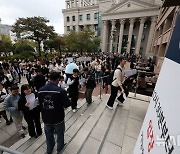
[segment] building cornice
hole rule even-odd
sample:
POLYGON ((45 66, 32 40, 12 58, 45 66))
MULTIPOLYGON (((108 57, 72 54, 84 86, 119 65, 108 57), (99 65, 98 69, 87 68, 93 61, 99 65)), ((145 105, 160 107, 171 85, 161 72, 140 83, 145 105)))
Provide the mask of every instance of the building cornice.
POLYGON ((159 14, 159 8, 151 8, 147 9, 139 10, 134 10, 127 12, 121 12, 107 13, 103 13, 102 16, 102 20, 107 20, 116 19, 120 19, 122 18, 126 19, 132 17, 130 18, 136 17, 134 18, 139 17, 143 17, 154 16, 158 16, 159 14))
POLYGON ((89 10, 93 10, 98 9, 99 11, 99 5, 93 5, 91 6, 90 6, 86 7, 88 6, 84 7, 78 7, 66 9, 62 9, 62 13, 69 13, 77 11, 77 12, 80 11, 89 10))

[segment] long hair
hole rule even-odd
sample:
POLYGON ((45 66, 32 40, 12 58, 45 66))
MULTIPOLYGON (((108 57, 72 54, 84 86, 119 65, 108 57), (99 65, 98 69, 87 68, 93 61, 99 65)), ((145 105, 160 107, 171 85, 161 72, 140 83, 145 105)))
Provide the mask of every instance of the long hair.
POLYGON ((27 89, 31 88, 31 86, 27 84, 25 84, 21 86, 21 96, 24 97, 25 97, 25 95, 24 91, 27 89))

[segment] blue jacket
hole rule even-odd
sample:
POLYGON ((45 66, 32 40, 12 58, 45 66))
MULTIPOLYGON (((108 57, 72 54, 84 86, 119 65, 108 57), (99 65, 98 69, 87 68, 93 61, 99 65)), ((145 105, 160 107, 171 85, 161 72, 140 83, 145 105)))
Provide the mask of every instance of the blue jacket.
POLYGON ((39 103, 42 115, 43 122, 46 124, 58 124, 64 121, 65 114, 64 113, 64 108, 70 106, 70 102, 68 97, 66 91, 59 87, 58 86, 58 85, 52 82, 49 82, 48 84, 41 88, 40 89, 38 93, 38 95, 39 103))
POLYGON ((20 96, 20 94, 16 95, 12 95, 12 94, 8 96, 7 96, 4 101, 4 109, 8 112, 9 112, 11 116, 22 116, 22 112, 18 110, 18 103, 20 96))

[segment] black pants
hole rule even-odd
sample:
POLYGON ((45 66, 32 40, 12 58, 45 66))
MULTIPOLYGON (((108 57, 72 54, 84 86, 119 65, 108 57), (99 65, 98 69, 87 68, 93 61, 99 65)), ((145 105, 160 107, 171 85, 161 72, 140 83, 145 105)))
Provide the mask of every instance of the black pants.
POLYGON ((77 108, 78 94, 74 94, 70 96, 71 100, 71 105, 72 109, 76 109, 77 108))
POLYGON ((121 89, 118 87, 114 87, 116 86, 111 85, 111 94, 109 99, 107 103, 108 106, 113 107, 114 102, 116 98, 118 91, 119 90, 121 89))
POLYGON ((93 89, 89 89, 87 87, 85 92, 86 102, 89 104, 93 103, 92 102, 92 97, 93 89))
POLYGON ((26 121, 28 125, 28 127, 29 135, 32 137, 37 135, 41 135, 42 133, 41 125, 40 120, 40 111, 37 107, 27 113, 24 113, 24 118, 26 121))
MULTIPOLYGON (((113 107, 114 102, 116 98, 118 91, 119 89, 121 92, 121 88, 120 87, 116 87, 112 85, 111 86, 111 94, 109 99, 107 103, 108 106, 113 107)), ((118 98, 118 99, 122 104, 124 101, 123 94, 121 94, 118 98)), ((126 87, 127 86, 122 85, 124 89, 124 91, 126 95, 126 97, 127 97, 129 93, 126 87)))

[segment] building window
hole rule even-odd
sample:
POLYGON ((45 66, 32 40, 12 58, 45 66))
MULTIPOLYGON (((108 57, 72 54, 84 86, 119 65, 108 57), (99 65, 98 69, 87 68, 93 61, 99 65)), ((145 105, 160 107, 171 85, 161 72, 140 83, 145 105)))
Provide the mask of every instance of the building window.
POLYGON ((73 26, 73 30, 76 31, 76 26, 73 26))
POLYGON ((72 20, 75 21, 75 16, 72 16, 72 20))
POLYGON ((79 16, 79 21, 82 21, 82 17, 84 16, 80 15, 79 16))
POLYGON ((68 15, 67 20, 68 23, 70 21, 70 17, 68 15))
POLYGON ((70 31, 70 26, 67 26, 67 31, 70 31))
POLYGON ((94 19, 98 19, 98 17, 99 13, 95 13, 94 15, 94 19))
POLYGON ((87 14, 87 20, 90 20, 90 14, 87 14))

